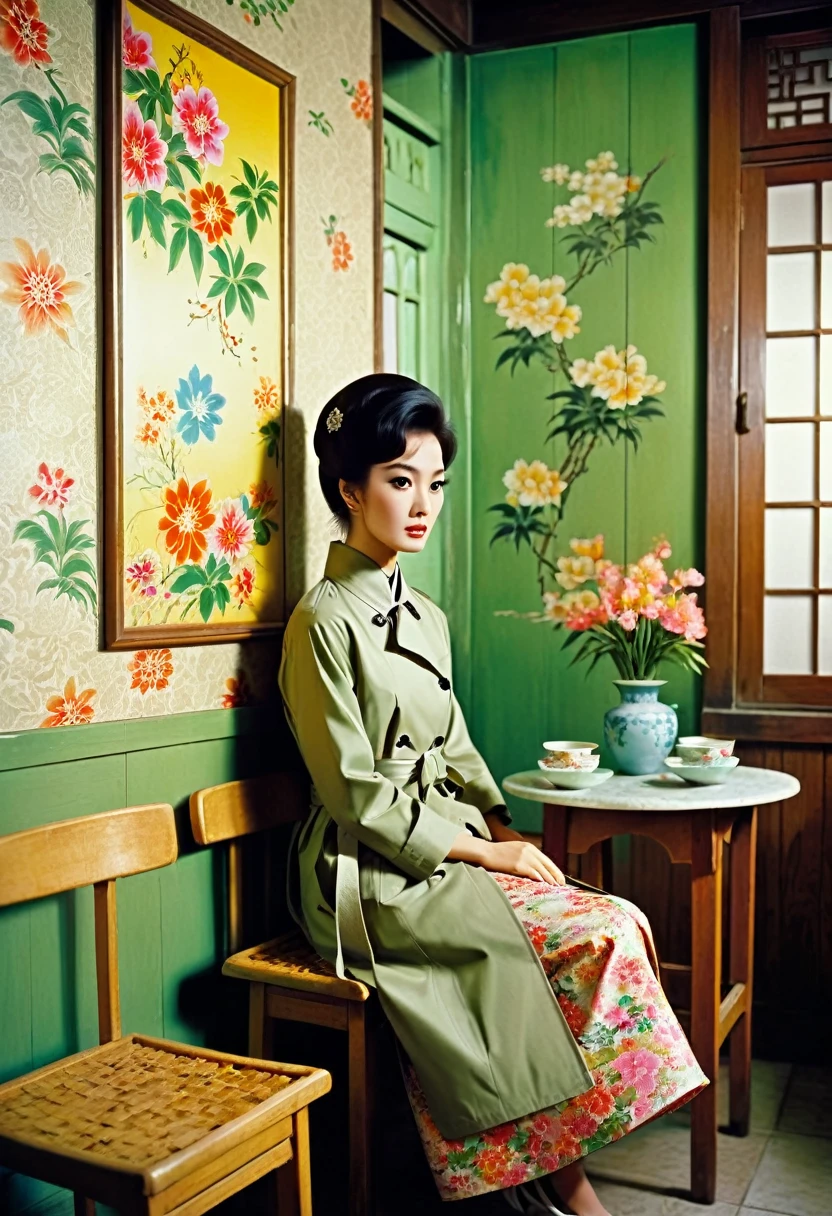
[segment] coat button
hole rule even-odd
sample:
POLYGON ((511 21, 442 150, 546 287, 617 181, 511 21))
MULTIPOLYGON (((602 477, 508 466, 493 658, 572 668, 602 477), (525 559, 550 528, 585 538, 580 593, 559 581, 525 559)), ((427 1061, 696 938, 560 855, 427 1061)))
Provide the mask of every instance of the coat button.
POLYGON ((388 618, 380 613, 376 613, 371 619, 373 624, 377 626, 381 627, 388 623, 388 618))
POLYGON ((438 681, 440 688, 444 691, 450 690, 451 686, 450 682, 447 677, 441 676, 438 681))

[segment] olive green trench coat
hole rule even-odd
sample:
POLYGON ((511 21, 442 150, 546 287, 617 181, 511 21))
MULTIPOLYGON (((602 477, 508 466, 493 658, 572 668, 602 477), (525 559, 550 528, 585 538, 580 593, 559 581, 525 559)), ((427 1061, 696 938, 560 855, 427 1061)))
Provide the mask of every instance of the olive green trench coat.
POLYGON ((311 812, 294 839, 289 888, 299 921, 322 956, 378 989, 383 1008, 415 1068, 439 1131, 448 1139, 460 1138, 565 1100, 591 1088, 592 1081, 529 938, 499 885, 481 868, 445 858, 462 827, 490 840, 484 813, 495 810, 510 819, 499 790, 470 738, 451 684, 450 640, 445 614, 425 595, 401 583, 400 604, 391 614, 392 594, 385 572, 367 556, 339 541, 331 544, 323 579, 299 602, 287 626, 279 677, 287 718, 313 782, 311 812))

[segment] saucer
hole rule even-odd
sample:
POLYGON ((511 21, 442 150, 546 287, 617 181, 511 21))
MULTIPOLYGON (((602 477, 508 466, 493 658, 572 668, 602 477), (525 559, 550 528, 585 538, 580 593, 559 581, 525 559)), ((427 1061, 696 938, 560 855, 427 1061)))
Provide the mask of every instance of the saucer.
POLYGON ((724 783, 740 762, 739 757, 725 757, 720 765, 705 764, 693 765, 683 763, 679 757, 667 757, 664 762, 665 766, 671 771, 690 783, 702 785, 715 785, 724 783))
POLYGON ((608 768, 598 768, 593 771, 565 770, 554 770, 540 765, 547 781, 554 786, 564 789, 575 790, 587 789, 603 783, 613 775, 613 770, 608 768))

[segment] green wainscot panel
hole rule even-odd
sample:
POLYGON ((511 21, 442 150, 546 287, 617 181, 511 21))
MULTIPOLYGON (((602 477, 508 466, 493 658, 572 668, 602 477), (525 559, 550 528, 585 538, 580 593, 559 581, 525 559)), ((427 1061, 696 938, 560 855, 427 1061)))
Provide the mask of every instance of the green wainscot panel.
MULTIPOLYGON (((285 722, 269 710, 195 713, 135 722, 24 732, 0 740, 0 834, 124 806, 159 801, 170 802, 176 809, 181 858, 171 867, 117 881, 122 1020, 125 1032, 136 1031, 244 1050, 246 993, 243 985, 222 995, 220 969, 227 940, 222 851, 198 849, 191 836, 187 804, 190 793, 198 787, 263 772, 273 767, 288 744, 285 722)), ((0 911, 0 956, 3 960, 3 983, 0 987, 0 1082, 98 1042, 92 892, 85 889, 0 911)), ((27 1178, 0 1172, 0 1211, 70 1214, 73 1200, 68 1193, 27 1178)))

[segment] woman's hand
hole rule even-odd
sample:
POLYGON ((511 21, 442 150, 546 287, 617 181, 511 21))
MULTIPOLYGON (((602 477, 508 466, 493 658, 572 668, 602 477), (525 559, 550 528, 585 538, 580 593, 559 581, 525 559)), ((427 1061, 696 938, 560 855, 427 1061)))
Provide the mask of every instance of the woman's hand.
POLYGON ((521 834, 505 823, 498 813, 494 812, 488 812, 483 817, 490 831, 492 840, 500 842, 515 840, 522 840, 525 838, 521 834))
POLYGON ((494 872, 499 872, 556 885, 565 885, 565 877, 558 867, 538 848, 522 838, 499 841, 487 841, 465 830, 458 835, 448 855, 448 860, 462 860, 494 872))
POLYGON ((566 880, 562 872, 549 857, 533 844, 521 838, 516 840, 494 841, 481 841, 484 848, 480 865, 485 869, 558 885, 564 885, 566 880))

